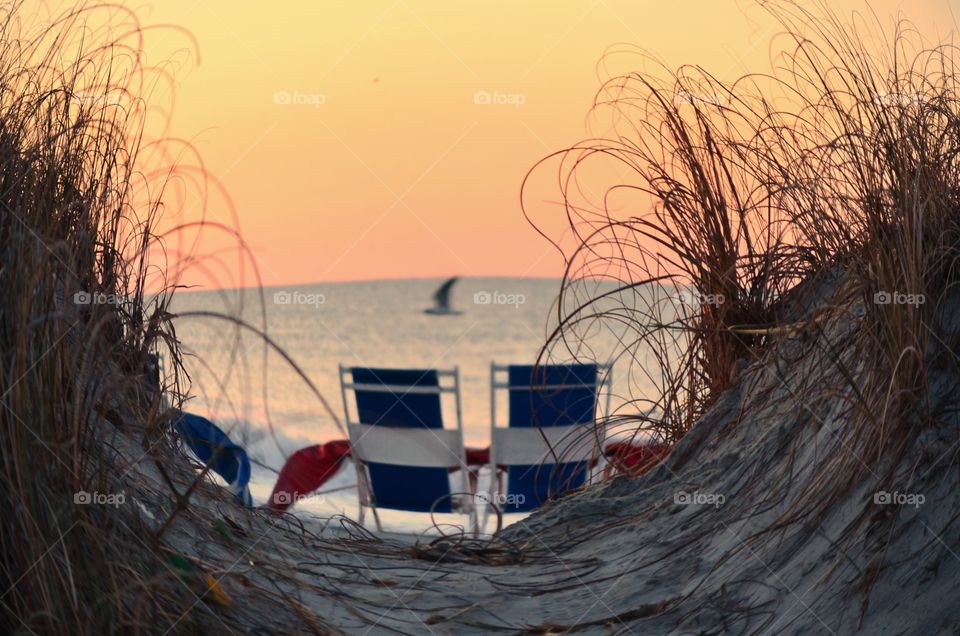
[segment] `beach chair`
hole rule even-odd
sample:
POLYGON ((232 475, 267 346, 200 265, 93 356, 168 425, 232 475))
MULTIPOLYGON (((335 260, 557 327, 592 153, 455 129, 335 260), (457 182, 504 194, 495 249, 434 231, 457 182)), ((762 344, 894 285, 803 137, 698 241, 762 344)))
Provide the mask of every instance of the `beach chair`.
POLYGON ((483 526, 493 504, 504 513, 531 511, 552 498, 584 484, 601 455, 605 432, 596 426, 601 389, 606 387, 603 413, 609 412, 611 374, 609 365, 579 364, 531 366, 491 364, 491 403, 490 492, 478 494, 478 502, 484 505, 483 526), (497 419, 497 399, 505 391, 507 395, 508 426, 500 426, 497 419))
POLYGON ((339 373, 352 457, 357 468, 360 524, 364 522, 366 508, 371 508, 378 531, 382 529, 377 509, 382 508, 414 512, 463 513, 469 515, 470 530, 476 533, 477 527, 471 480, 464 454, 458 369, 438 370, 388 369, 357 367, 348 368, 341 365, 339 373), (444 428, 441 397, 450 393, 455 399, 456 428, 444 428), (353 392, 356 416, 351 413, 347 392, 353 392), (457 470, 455 490, 451 489, 451 473, 457 470))

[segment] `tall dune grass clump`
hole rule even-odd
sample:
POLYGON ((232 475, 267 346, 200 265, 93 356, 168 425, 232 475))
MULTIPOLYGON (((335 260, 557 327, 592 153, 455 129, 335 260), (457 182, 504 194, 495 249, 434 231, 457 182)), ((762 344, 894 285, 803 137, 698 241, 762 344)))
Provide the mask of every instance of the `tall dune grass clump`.
POLYGON ((119 431, 143 442, 143 457, 149 459, 163 437, 165 424, 159 414, 159 395, 149 384, 155 370, 149 354, 163 351, 170 374, 177 370, 177 346, 167 311, 171 291, 152 264, 164 182, 170 173, 152 177, 142 164, 143 129, 147 108, 138 91, 149 82, 140 47, 142 34, 132 15, 114 6, 80 7, 35 30, 27 24, 33 12, 17 1, 0 4, 0 296, 0 356, 0 498, 3 510, 0 531, 0 631, 32 633, 130 633, 176 623, 192 599, 134 515, 119 515, 111 505, 85 505, 83 492, 108 497, 124 491, 123 475, 107 468, 117 461, 110 431, 119 431), (107 12, 107 21, 89 19, 107 12))
MULTIPOLYGON (((747 367, 785 340, 822 338, 824 323, 844 313, 853 316, 855 329, 829 345, 821 380, 830 378, 829 387, 811 385, 795 396, 801 408, 816 411, 816 405, 838 397, 845 405, 841 435, 847 451, 832 458, 833 486, 842 491, 879 465, 890 472, 906 446, 925 428, 936 427, 948 406, 931 400, 931 368, 957 370, 956 288, 960 250, 960 96, 957 47, 948 42, 931 45, 906 21, 885 30, 876 18, 839 19, 824 4, 815 14, 790 1, 761 3, 781 25, 771 72, 724 82, 697 65, 670 70, 647 54, 621 47, 605 56, 604 68, 626 60, 645 71, 614 72, 597 94, 590 121, 603 133, 547 158, 532 171, 527 182, 551 162, 559 163, 557 177, 572 245, 555 238, 569 265, 561 293, 560 325, 545 352, 572 350, 585 331, 603 323, 619 330, 622 346, 615 354, 628 360, 632 385, 652 386, 612 420, 622 431, 647 431, 672 443, 680 439, 747 367), (588 281, 598 278, 616 281, 616 290, 598 294, 588 281)), ((548 225, 526 199, 525 212, 536 226, 548 225)))
MULTIPOLYGON (((541 356, 569 357, 590 330, 611 329, 620 337, 621 385, 634 398, 605 424, 616 433, 663 440, 674 447, 650 479, 612 484, 611 491, 656 489, 660 483, 708 469, 719 453, 734 489, 721 512, 700 512, 684 521, 682 544, 695 550, 735 531, 739 541, 723 558, 743 565, 722 579, 722 588, 735 589, 771 574, 778 589, 793 572, 776 573, 792 550, 826 541, 830 549, 816 551, 828 567, 807 589, 813 606, 833 594, 858 601, 850 625, 861 627, 880 596, 889 600, 917 563, 940 550, 957 531, 949 492, 960 451, 960 289, 960 49, 950 41, 930 43, 905 20, 887 29, 874 17, 838 18, 825 4, 812 11, 787 1, 760 3, 783 27, 773 42, 772 71, 724 82, 696 65, 668 69, 647 54, 621 46, 603 58, 604 69, 626 60, 632 68, 611 74, 596 96, 590 120, 602 133, 541 161, 525 181, 524 211, 546 236, 554 224, 530 203, 536 176, 556 163, 566 236, 552 235, 568 264, 557 309, 559 326, 541 356), (888 504, 889 492, 936 500, 921 513, 888 504)), ((627 523, 644 524, 644 510, 639 510, 627 523)), ((701 603, 683 617, 694 625, 701 603)), ((593 526, 577 540, 586 541, 599 530, 593 526)), ((658 566, 681 565, 666 555, 658 566)))

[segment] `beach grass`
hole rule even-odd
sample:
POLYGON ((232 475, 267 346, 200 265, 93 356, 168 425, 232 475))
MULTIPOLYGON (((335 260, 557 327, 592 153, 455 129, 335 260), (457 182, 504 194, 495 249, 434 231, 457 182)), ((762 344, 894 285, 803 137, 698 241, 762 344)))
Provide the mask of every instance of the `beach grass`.
MULTIPOLYGON (((783 29, 773 40, 774 71, 723 82, 698 65, 667 69, 650 54, 625 47, 607 53, 610 58, 628 57, 635 67, 655 70, 616 75, 606 80, 595 98, 592 117, 612 130, 605 137, 591 138, 548 157, 531 172, 557 168, 569 228, 579 239, 565 252, 568 268, 561 294, 559 325, 543 355, 567 355, 597 323, 615 324, 625 333, 617 356, 657 387, 658 394, 639 396, 618 421, 620 427, 641 427, 673 443, 682 437, 745 368, 775 341, 815 327, 829 311, 859 303, 868 318, 860 332, 839 345, 859 348, 864 366, 842 372, 859 397, 852 423, 873 461, 929 418, 905 424, 904 414, 923 412, 926 361, 943 325, 946 298, 957 281, 960 180, 956 156, 960 149, 956 46, 949 43, 929 43, 905 21, 885 30, 878 19, 846 23, 823 6, 811 11, 794 2, 763 3, 783 29), (845 282, 835 297, 817 299, 815 313, 797 311, 797 300, 812 288, 840 278, 845 282), (595 296, 586 281, 606 277, 620 286, 595 296), (651 284, 665 288, 660 294, 637 293, 651 284)), ((527 205, 527 216, 536 223, 538 211, 527 205)))
POLYGON ((30 25, 22 2, 5 2, 0 8, 0 274, 3 370, 0 376, 0 452, 3 522, 0 526, 0 629, 6 633, 94 633, 150 631, 165 620, 173 625, 188 594, 164 562, 154 538, 130 516, 117 514, 115 506, 87 505, 92 498, 123 498, 125 474, 112 441, 117 432, 141 440, 139 455, 122 460, 149 462, 159 459, 168 427, 153 379, 157 374, 156 353, 164 356, 167 401, 178 403, 179 348, 168 311, 172 290, 152 261, 165 177, 152 178, 141 160, 146 104, 138 92, 147 73, 136 45, 137 23, 123 10, 106 9, 126 19, 100 21, 87 19, 105 10, 102 5, 81 5, 48 24, 30 25))

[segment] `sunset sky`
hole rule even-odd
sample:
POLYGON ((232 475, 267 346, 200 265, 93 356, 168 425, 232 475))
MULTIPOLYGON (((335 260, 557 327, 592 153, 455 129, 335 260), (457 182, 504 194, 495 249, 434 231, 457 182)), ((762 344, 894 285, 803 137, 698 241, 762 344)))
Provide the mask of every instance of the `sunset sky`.
MULTIPOLYGON (((596 65, 609 46, 624 42, 654 51, 670 66, 697 62, 723 79, 766 68, 774 22, 753 3, 740 0, 587 0, 583 2, 529 1, 370 0, 342 3, 303 1, 266 4, 217 0, 164 0, 160 2, 125 2, 147 24, 177 24, 190 32, 200 48, 198 65, 190 39, 174 29, 149 31, 145 46, 150 64, 172 59, 177 85, 171 133, 193 142, 211 173, 221 179, 235 204, 241 227, 267 285, 337 280, 465 275, 558 276, 563 260, 524 220, 519 207, 520 183, 536 160, 586 137, 585 117, 604 74, 596 65)), ((949 0, 874 0, 870 5, 889 24, 899 9, 932 38, 949 34, 957 23, 949 0)), ((232 259, 211 277, 194 271, 189 281, 209 286, 236 284, 237 271, 232 259)), ((208 212, 210 219, 231 220, 222 203, 212 199, 208 212)), ((215 254, 226 242, 209 232, 201 250, 215 254)), ((845 0, 829 3, 845 15, 864 3, 845 0)))

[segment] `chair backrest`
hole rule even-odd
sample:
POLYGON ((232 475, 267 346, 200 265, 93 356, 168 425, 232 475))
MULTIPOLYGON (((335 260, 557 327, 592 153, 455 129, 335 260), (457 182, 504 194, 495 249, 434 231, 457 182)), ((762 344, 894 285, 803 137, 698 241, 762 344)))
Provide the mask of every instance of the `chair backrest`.
POLYGON ((503 512, 520 512, 535 509, 549 498, 585 484, 591 464, 598 456, 603 437, 594 429, 601 385, 610 381, 609 366, 591 364, 498 366, 491 365, 491 463, 494 470, 499 466, 507 466, 506 489, 496 503, 503 512), (496 424, 497 389, 508 391, 508 427, 501 427, 496 424))
POLYGON ((352 455, 365 468, 373 506, 417 512, 451 512, 453 508, 448 469, 465 467, 460 416, 459 376, 457 371, 370 368, 362 367, 345 368, 340 366, 340 379, 352 455), (456 394, 457 425, 455 429, 444 429, 441 398, 444 393, 456 394), (356 418, 352 418, 347 397, 348 390, 355 394, 356 418), (452 377, 452 382, 440 382, 452 377))

